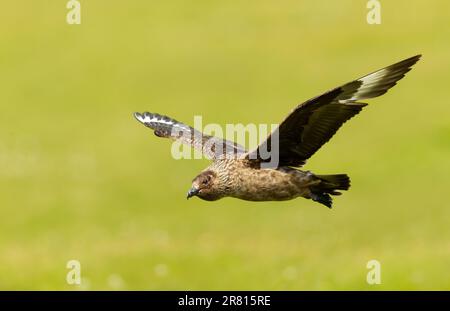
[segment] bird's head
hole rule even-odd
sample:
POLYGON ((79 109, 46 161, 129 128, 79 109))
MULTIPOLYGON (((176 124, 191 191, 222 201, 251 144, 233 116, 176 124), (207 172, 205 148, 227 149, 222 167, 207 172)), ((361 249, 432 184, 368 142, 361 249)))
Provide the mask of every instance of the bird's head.
POLYGON ((216 173, 210 170, 208 170, 201 173, 193 179, 191 189, 188 191, 187 196, 188 199, 194 196, 196 196, 204 200, 210 201, 219 200, 222 196, 220 190, 219 180, 216 173))

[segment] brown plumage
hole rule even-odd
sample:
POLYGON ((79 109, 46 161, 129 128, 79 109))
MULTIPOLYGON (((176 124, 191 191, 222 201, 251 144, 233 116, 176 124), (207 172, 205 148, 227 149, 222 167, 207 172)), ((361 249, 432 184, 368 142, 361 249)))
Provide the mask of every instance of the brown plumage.
POLYGON ((225 197, 232 197, 252 201, 279 201, 302 197, 314 200, 331 208, 332 204, 331 195, 340 195, 339 190, 349 190, 350 180, 346 174, 328 175, 318 175, 298 169, 324 144, 328 141, 345 122, 360 112, 367 104, 358 101, 380 96, 385 93, 401 79, 422 56, 417 55, 377 71, 324 93, 297 106, 269 137, 253 151, 247 152, 242 146, 226 140, 205 135, 195 129, 168 117, 151 113, 135 113, 136 119, 154 131, 155 135, 174 139, 190 145, 200 150, 214 162, 194 179, 188 197, 196 196, 205 200, 212 201, 225 197), (266 156, 268 150, 273 152, 269 155, 278 155, 278 162, 266 156))

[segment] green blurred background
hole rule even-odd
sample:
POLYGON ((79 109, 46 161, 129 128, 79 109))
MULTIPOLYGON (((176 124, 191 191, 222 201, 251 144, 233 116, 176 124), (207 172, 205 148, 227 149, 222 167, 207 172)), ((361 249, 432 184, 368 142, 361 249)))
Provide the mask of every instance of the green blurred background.
POLYGON ((66 1, 2 1, 0 15, 0 289, 207 289, 324 290, 339 289, 450 289, 450 209, 448 195, 450 187, 450 106, 447 99, 450 76, 450 1, 382 1, 382 25, 367 25, 366 0, 250 1, 136 1, 81 1, 81 25, 66 24, 66 1), (209 163, 205 160, 172 160, 169 141, 159 139, 132 118, 133 111, 160 112, 191 124, 195 115, 203 115, 203 123, 277 123, 298 103, 340 84, 420 52, 425 55, 403 81, 385 96, 370 101, 365 111, 344 127, 305 167, 321 174, 348 173, 352 179, 352 190, 337 198, 332 211, 304 198, 286 202, 255 203, 229 199, 212 202, 184 198, 193 177, 209 163), (82 286, 66 285, 66 262, 72 258, 81 261, 82 286), (373 258, 381 262, 382 285, 371 286, 366 283, 367 262, 373 258))

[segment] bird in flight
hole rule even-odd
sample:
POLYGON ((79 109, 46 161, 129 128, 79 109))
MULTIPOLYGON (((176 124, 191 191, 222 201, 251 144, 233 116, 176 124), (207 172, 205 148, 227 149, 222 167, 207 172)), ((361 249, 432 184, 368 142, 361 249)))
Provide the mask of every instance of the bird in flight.
POLYGON ((256 149, 249 151, 237 144, 227 140, 207 135, 187 125, 166 116, 147 112, 134 114, 135 118, 147 127, 153 129, 156 136, 170 138, 191 146, 203 152, 206 157, 212 160, 211 164, 193 179, 187 198, 195 196, 208 201, 214 201, 227 196, 251 201, 280 201, 303 197, 320 203, 330 208, 332 207, 332 196, 339 195, 350 187, 350 179, 346 174, 318 175, 300 169, 313 154, 330 139, 345 122, 360 112, 367 104, 360 101, 380 96, 385 93, 409 72, 412 66, 420 59, 421 55, 416 55, 333 89, 298 105, 256 149), (275 151, 278 158, 275 166, 270 164, 275 151))

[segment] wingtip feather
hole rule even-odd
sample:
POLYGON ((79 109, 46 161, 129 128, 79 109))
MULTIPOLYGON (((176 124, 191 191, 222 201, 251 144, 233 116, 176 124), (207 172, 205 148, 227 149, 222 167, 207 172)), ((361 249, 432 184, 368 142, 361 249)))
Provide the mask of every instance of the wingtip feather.
POLYGON ((133 113, 134 118, 138 120, 139 121, 141 121, 142 117, 142 115, 140 113, 136 112, 133 113))

